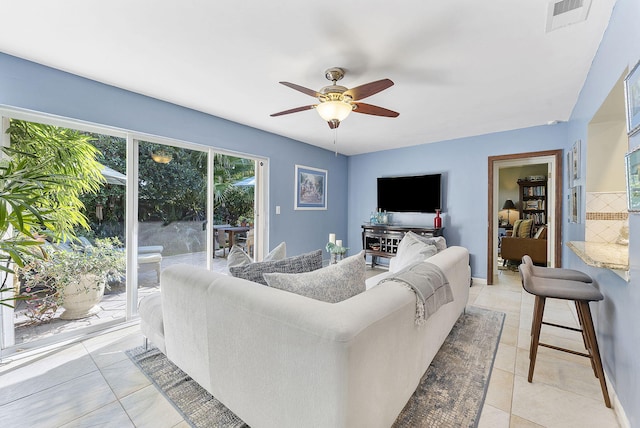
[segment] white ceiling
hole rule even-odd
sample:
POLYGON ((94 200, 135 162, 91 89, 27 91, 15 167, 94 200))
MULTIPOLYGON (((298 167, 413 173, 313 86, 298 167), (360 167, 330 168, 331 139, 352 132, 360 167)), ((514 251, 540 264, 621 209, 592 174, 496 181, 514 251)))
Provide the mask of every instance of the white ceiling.
POLYGON ((348 70, 340 84, 349 88, 384 78, 392 79, 396 85, 369 98, 365 102, 400 112, 398 119, 352 113, 337 130, 337 148, 340 153, 351 155, 526 127, 568 120, 611 14, 615 0, 593 0, 587 20, 546 34, 548 0, 466 0, 434 1, 429 0, 313 2, 294 0, 246 1, 166 0, 24 0, 3 2, 0 29, 0 51, 112 85, 171 102, 334 151, 334 133, 313 110, 272 118, 271 113, 314 103, 315 99, 277 83, 285 80, 316 90, 328 84, 323 70, 337 65, 348 70))

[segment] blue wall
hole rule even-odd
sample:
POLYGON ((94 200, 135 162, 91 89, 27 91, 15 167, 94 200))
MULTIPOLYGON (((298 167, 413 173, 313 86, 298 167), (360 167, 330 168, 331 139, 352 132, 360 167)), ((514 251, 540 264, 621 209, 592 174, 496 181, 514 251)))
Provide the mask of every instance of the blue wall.
MULTIPOLYGON (((376 204, 376 176, 442 172, 446 178, 444 182, 445 235, 450 245, 461 245, 468 248, 471 254, 472 273, 474 277, 486 278, 487 238, 487 156, 553 149, 570 150, 575 140, 582 140, 581 169, 586 171, 587 125, 621 75, 632 68, 640 58, 640 0, 617 0, 611 19, 569 122, 565 124, 524 129, 351 157, 349 159, 349 239, 351 243, 360 241, 361 224, 368 219, 376 204)), ((632 427, 640 426, 640 307, 640 214, 630 214, 630 283, 625 281, 611 271, 587 266, 574 253, 563 246, 563 265, 586 271, 596 279, 605 298, 603 302, 592 306, 605 369, 632 427)), ((577 184, 582 184, 582 220, 576 224, 562 223, 563 242, 585 240, 585 183, 583 174, 577 184)), ((432 216, 416 216, 407 220, 431 226, 432 216)), ((629 141, 629 150, 640 146, 640 134, 629 141)), ((563 208, 566 214, 567 189, 564 185, 563 208)), ((620 158, 621 169, 625 162, 620 158)))
POLYGON ((289 255, 325 247, 330 231, 341 237, 346 237, 347 226, 344 220, 347 209, 347 190, 345 185, 347 178, 347 160, 345 156, 337 156, 332 152, 172 104, 103 84, 0 53, 0 105, 22 108, 124 129, 146 133, 266 157, 270 159, 269 234, 269 249, 286 240, 289 255), (295 163, 328 170, 328 211, 294 211, 294 173, 295 163), (281 215, 275 215, 275 205, 281 206, 281 215))
MULTIPOLYGON (((345 158, 324 150, 177 106, 115 88, 5 55, 0 53, 0 104, 19 107, 162 136, 269 157, 271 162, 270 177, 270 248, 284 240, 292 254, 323 247, 330 231, 348 237, 346 245, 354 252, 361 248, 361 225, 376 207, 375 180, 378 176, 421 173, 444 173, 444 224, 449 244, 468 247, 472 257, 473 277, 486 277, 487 203, 487 156, 554 149, 568 150, 575 140, 587 141, 587 123, 600 106, 619 77, 640 58, 640 4, 639 0, 618 0, 609 25, 576 105, 569 123, 504 132, 345 158), (293 177, 295 163, 329 170, 329 211, 293 211, 293 177), (281 205, 282 215, 275 216, 275 205, 281 205)), ((640 426, 640 309, 640 215, 631 215, 629 220, 631 280, 628 284, 610 271, 588 267, 570 251, 563 249, 563 265, 587 271, 597 279, 606 301, 593 306, 604 366, 632 426, 640 426)), ((584 239, 584 214, 580 224, 563 224, 563 241, 584 239)), ((431 225, 432 215, 407 218, 416 224, 431 225)), ((582 170, 586 167, 586 144, 582 144, 582 170)), ((630 149, 640 145, 640 136, 630 142, 630 149)))
MULTIPOLYGON (((563 259, 568 266, 586 271, 595 277, 605 298, 603 302, 592 306, 597 325, 598 339, 605 369, 614 386, 632 427, 640 427, 640 298, 640 214, 629 214, 629 242, 630 282, 626 282, 609 270, 588 267, 569 250, 565 249, 563 259)), ((575 140, 587 141, 587 125, 619 78, 632 68, 640 58, 640 2, 636 0, 617 0, 611 19, 571 117, 566 148, 575 140)), ((565 233, 567 240, 583 240, 585 235, 584 223, 573 225, 567 225, 565 233)), ((629 150, 640 146, 640 134, 629 141, 629 150)), ((587 144, 582 144, 582 169, 586 168, 587 144)), ((624 161, 620 158, 620 168, 624 168, 624 161)), ((580 184, 585 185, 584 178, 580 184)))
MULTIPOLYGON (((565 124, 557 124, 466 138, 349 157, 349 195, 348 210, 349 228, 348 235, 351 248, 361 248, 361 224, 369 219, 370 212, 376 209, 376 178, 382 176, 439 173, 443 174, 443 217, 444 234, 449 245, 459 245, 470 249, 472 277, 486 278, 488 208, 488 156, 556 149, 564 147, 567 137, 565 124)), ((414 215, 410 217, 405 215, 404 224, 433 226, 433 214, 414 215)))

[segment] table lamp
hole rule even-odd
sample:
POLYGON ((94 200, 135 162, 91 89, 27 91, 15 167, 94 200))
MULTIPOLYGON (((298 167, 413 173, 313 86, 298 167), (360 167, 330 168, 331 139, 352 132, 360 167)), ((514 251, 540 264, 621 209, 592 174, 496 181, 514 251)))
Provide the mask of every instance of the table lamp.
POLYGON ((502 210, 507 210, 507 224, 510 225, 510 210, 514 209, 516 208, 514 203, 512 200, 508 199, 509 200, 506 200, 502 208, 502 210))

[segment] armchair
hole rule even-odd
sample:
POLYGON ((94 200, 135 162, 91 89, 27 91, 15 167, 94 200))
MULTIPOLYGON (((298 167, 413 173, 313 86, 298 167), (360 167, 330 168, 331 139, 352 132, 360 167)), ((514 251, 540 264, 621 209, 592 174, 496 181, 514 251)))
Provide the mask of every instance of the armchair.
MULTIPOLYGON (((529 255, 534 263, 546 266, 547 262, 547 241, 546 237, 547 233, 546 226, 542 226, 533 237, 508 236, 502 237, 501 248, 501 256, 504 261, 515 261, 519 263, 524 255, 529 255)), ((514 236, 515 234, 515 225, 514 227, 514 236)))

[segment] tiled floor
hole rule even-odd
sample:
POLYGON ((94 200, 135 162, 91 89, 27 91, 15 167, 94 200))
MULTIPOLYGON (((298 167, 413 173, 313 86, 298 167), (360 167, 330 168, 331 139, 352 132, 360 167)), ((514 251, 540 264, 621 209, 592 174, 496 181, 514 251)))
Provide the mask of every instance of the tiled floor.
MULTIPOLYGON (((15 329, 15 344, 20 347, 29 347, 33 341, 44 339, 63 333, 73 334, 80 329, 101 325, 124 319, 126 315, 126 292, 124 284, 116 289, 112 289, 106 292, 99 305, 101 310, 91 317, 77 320, 61 320, 60 315, 64 312, 63 308, 59 308, 55 316, 51 321, 39 324, 32 324, 26 315, 25 302, 18 302, 14 317, 15 329)), ((196 266, 206 266, 206 252, 198 252, 162 257, 161 270, 173 265, 184 263, 196 266)), ((138 272, 138 300, 159 290, 159 285, 155 269, 146 269, 138 272)), ((212 270, 227 274, 227 259, 215 256, 212 260, 212 270)), ((218 250, 216 254, 221 255, 223 250, 218 250)))
MULTIPOLYGON (((142 341, 138 326, 130 326, 57 349, 14 360, 5 360, 0 367, 0 427, 82 427, 93 426, 108 427, 188 427, 179 414, 125 355, 124 350, 140 345, 142 341)), ((540 349, 533 383, 529 384, 526 379, 528 360, 529 332, 534 299, 522 292, 517 272, 502 271, 499 276, 499 284, 493 286, 473 285, 469 304, 502 311, 507 315, 479 427, 617 427, 614 412, 604 406, 599 386, 587 359, 543 348, 540 349)), ((543 336, 547 341, 582 350, 580 334, 563 330, 553 331, 543 329, 543 336)), ((545 314, 555 321, 576 322, 567 302, 549 302, 545 314)))

